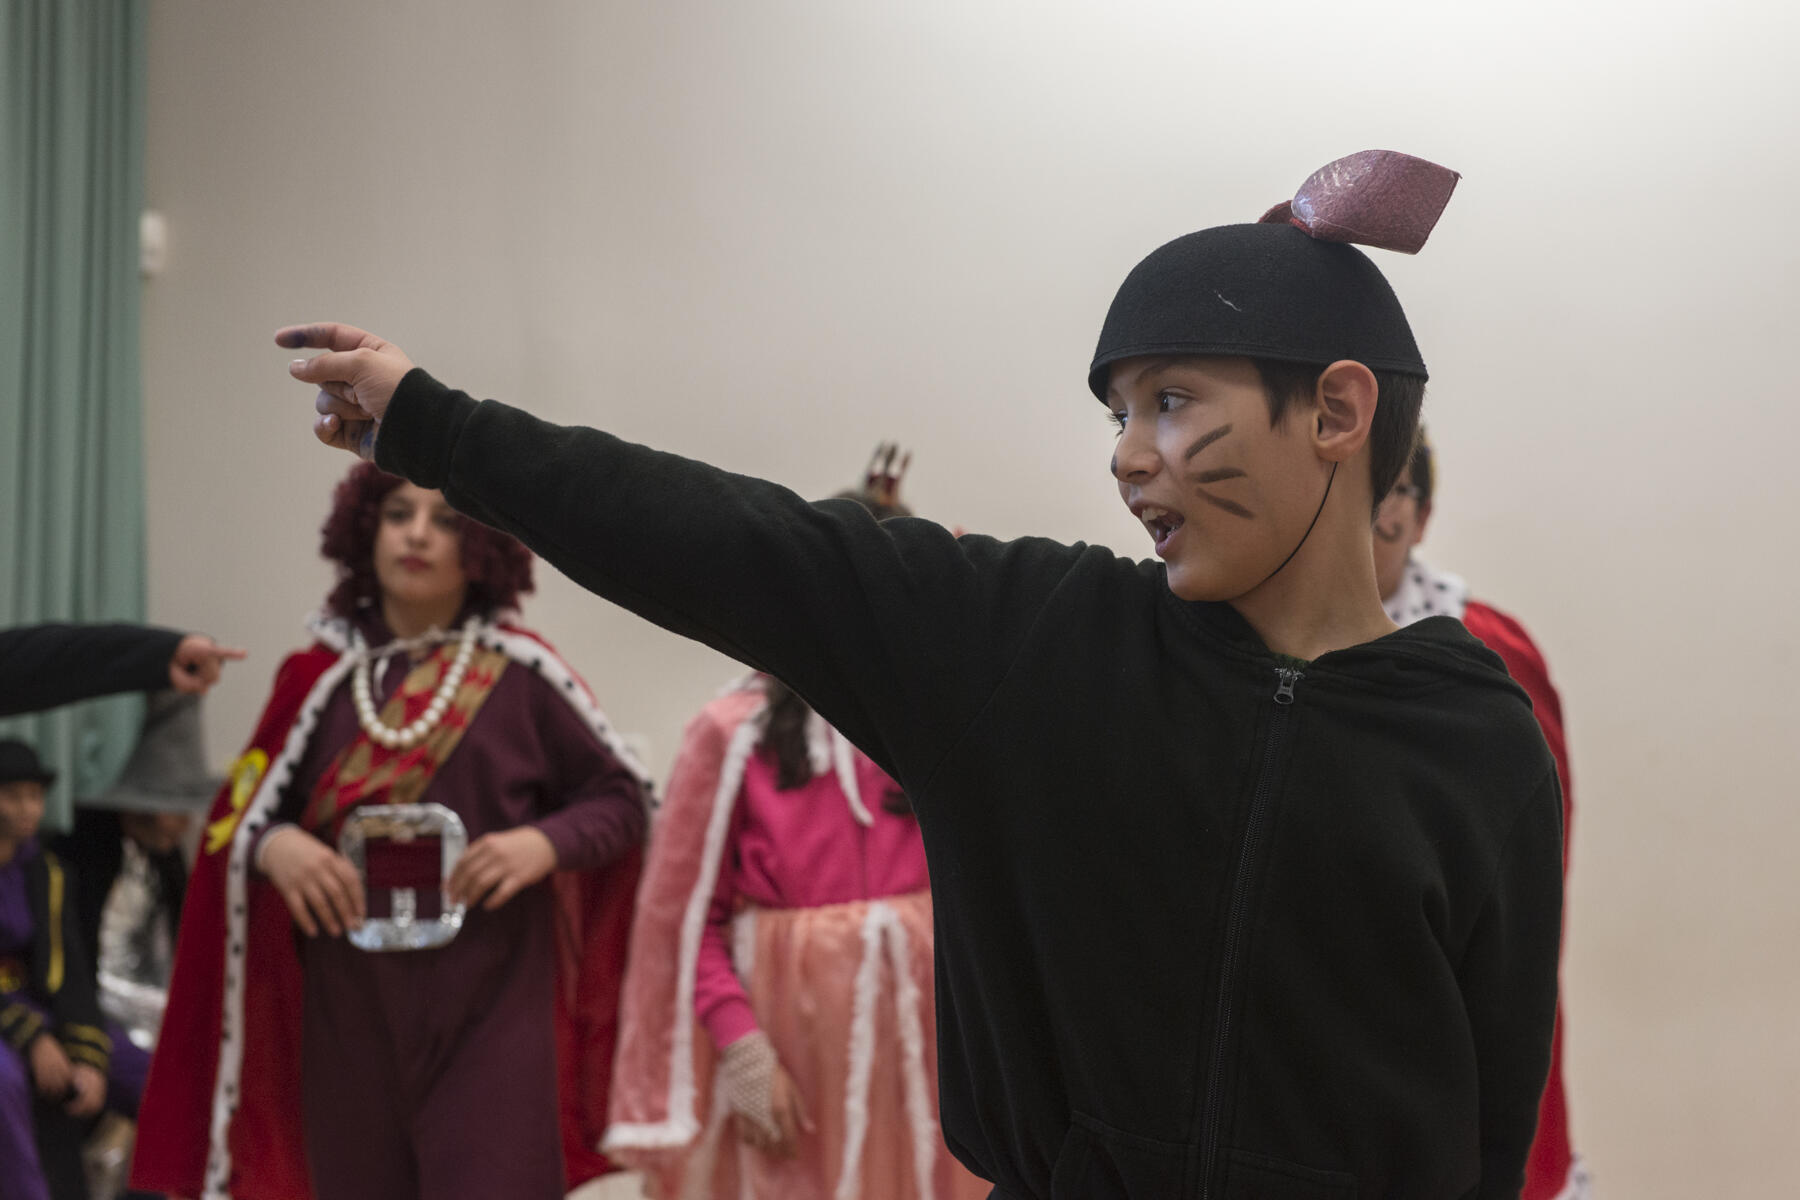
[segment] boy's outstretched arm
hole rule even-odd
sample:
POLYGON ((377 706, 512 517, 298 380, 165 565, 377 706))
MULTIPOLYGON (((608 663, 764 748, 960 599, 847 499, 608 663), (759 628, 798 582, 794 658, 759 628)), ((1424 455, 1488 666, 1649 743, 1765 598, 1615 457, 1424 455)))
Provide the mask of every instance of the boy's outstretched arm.
POLYGON ((903 519, 879 523, 853 501, 807 502, 786 488, 629 443, 593 429, 557 426, 493 401, 478 402, 435 381, 393 346, 351 327, 326 325, 283 329, 278 343, 329 351, 290 367, 295 377, 321 386, 315 434, 328 444, 373 455, 382 467, 425 487, 440 488, 457 509, 512 534, 582 585, 662 626, 781 677, 891 773, 916 787, 997 686, 1037 611, 1083 552, 1050 542, 958 538, 930 521, 903 519))
POLYGON ((1474 1039, 1479 1076, 1482 1170, 1479 1200, 1515 1200, 1523 1186, 1526 1162, 1535 1135, 1555 1021, 1562 898, 1562 809, 1560 787, 1553 770, 1519 815, 1505 847, 1490 897, 1470 937, 1458 973, 1474 1039))

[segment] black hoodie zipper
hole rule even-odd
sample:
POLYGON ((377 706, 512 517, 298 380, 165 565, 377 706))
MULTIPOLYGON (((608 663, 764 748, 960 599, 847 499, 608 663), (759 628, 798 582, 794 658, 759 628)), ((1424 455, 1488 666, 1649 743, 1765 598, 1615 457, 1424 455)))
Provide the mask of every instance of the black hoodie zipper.
POLYGON ((1277 707, 1264 736, 1262 760, 1241 845, 1228 916, 1221 967, 1215 1030, 1202 1126, 1202 1200, 1211 1200, 1217 1156, 1223 1101, 1223 1080, 1232 1026, 1243 931, 1248 919, 1249 894, 1270 816, 1276 774, 1286 743, 1295 686, 1305 673, 1296 668, 1277 667, 1277 687, 1272 698, 1277 707))

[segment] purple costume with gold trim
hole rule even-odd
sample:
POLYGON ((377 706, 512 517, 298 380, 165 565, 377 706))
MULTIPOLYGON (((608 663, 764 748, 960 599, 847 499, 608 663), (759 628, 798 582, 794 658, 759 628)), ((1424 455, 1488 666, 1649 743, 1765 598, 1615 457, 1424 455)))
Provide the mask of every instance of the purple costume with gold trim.
POLYGON ((38 1098, 28 1062, 29 1047, 41 1036, 55 1036, 71 1062, 109 1071, 112 1043, 102 1026, 94 991, 94 978, 76 931, 69 876, 58 857, 27 838, 0 871, 0 1197, 34 1200, 51 1195, 47 1177, 62 1191, 81 1183, 77 1121, 63 1113, 61 1105, 38 1098))

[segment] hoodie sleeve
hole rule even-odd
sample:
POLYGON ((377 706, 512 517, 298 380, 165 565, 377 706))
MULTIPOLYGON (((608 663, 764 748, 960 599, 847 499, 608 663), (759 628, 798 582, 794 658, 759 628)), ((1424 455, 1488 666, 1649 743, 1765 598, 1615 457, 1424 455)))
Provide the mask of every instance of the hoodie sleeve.
POLYGON ((94 697, 124 692, 157 690, 169 686, 169 663, 185 634, 177 631, 127 624, 45 624, 0 631, 0 717, 35 712, 94 697))
POLYGON ((1473 930, 1459 970, 1459 979, 1474 1038, 1479 1076, 1482 1170, 1480 1200, 1514 1200, 1523 1185, 1526 1159, 1535 1133, 1541 1096, 1547 1074, 1555 1016, 1562 891, 1561 806, 1560 791, 1554 771, 1548 775, 1518 817, 1504 847, 1495 884, 1473 930))
POLYGON ((584 587, 678 634, 695 639, 785 681, 891 775, 916 777, 934 765, 999 683, 1037 614, 1084 551, 1039 539, 1007 542, 955 535, 931 522, 907 517, 879 522, 852 500, 806 501, 786 488, 631 444, 597 430, 554 425, 493 401, 477 402, 415 368, 401 381, 376 442, 379 465, 425 487, 440 488, 457 509, 512 534, 584 587))

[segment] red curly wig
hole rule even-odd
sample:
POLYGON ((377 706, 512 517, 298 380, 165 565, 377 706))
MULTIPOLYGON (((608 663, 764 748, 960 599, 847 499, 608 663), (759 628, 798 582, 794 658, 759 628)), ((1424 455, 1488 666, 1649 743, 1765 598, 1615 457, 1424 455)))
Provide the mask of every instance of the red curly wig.
MULTIPOLYGON (((374 568, 374 550, 382 502, 403 480, 376 467, 373 463, 362 463, 353 468, 334 490, 332 508, 321 530, 321 554, 337 566, 339 578, 325 602, 328 613, 351 618, 359 608, 378 601, 381 592, 374 568)), ((467 609, 484 617, 516 607, 521 596, 533 592, 532 555, 516 538, 458 514, 462 568, 468 580, 467 609)))

